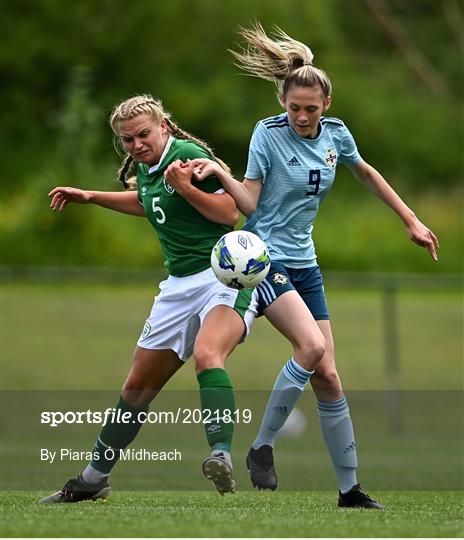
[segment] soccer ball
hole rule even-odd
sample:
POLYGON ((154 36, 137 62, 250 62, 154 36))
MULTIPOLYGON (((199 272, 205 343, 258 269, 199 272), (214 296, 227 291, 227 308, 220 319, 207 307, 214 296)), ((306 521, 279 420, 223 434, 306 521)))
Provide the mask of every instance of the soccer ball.
POLYGON ((270 258, 266 244, 256 235, 247 231, 238 230, 227 233, 218 240, 211 253, 211 266, 216 276, 220 282, 229 287, 235 289, 252 288, 259 284, 266 276, 270 267, 270 258))

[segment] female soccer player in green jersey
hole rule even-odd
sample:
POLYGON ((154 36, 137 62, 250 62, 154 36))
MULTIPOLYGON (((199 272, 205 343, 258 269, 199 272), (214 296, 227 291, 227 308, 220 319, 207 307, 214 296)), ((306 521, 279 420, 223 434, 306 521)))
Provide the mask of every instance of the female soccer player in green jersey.
POLYGON ((129 375, 124 383, 115 418, 130 417, 127 423, 109 423, 103 427, 93 451, 94 458, 81 474, 67 482, 62 490, 43 499, 43 503, 75 502, 86 499, 105 498, 110 490, 108 477, 120 454, 134 439, 139 431, 149 404, 165 384, 193 353, 203 411, 212 411, 211 422, 205 424, 206 437, 213 453, 203 464, 203 471, 221 494, 235 491, 230 454, 234 423, 230 419, 235 409, 233 386, 224 367, 226 358, 248 332, 256 313, 256 292, 249 289, 235 291, 224 286, 215 277, 210 267, 210 253, 216 241, 233 227, 239 216, 234 200, 222 187, 217 178, 211 176, 204 182, 192 182, 193 165, 185 166, 181 163, 198 158, 213 158, 227 171, 226 165, 216 158, 205 143, 176 126, 160 102, 147 94, 126 100, 113 110, 110 122, 126 153, 119 175, 121 182, 128 187, 127 177, 133 169, 136 174, 137 190, 118 192, 86 191, 70 187, 57 187, 50 192, 52 210, 62 211, 69 203, 92 204, 134 216, 147 217, 157 234, 164 254, 169 277, 160 284, 160 290, 138 341, 129 375))
POLYGON ((251 75, 276 83, 284 113, 258 122, 251 140, 247 170, 243 182, 237 181, 213 162, 200 159, 194 162, 198 179, 216 173, 224 188, 234 197, 239 209, 248 217, 244 228, 257 234, 267 243, 273 263, 265 281, 259 285, 259 309, 293 345, 294 353, 277 378, 265 412, 260 430, 247 457, 247 464, 253 485, 261 489, 277 489, 277 478, 274 467, 273 450, 277 435, 309 380, 315 392, 322 431, 339 483, 339 507, 382 508, 362 491, 357 479, 357 454, 352 422, 335 363, 333 339, 322 281, 311 235, 313 223, 321 202, 333 184, 337 162, 346 165, 357 179, 384 201, 403 220, 408 235, 413 242, 428 249, 433 259, 437 260, 438 241, 434 234, 423 225, 378 172, 361 158, 352 135, 340 119, 321 116, 329 109, 331 102, 331 84, 326 74, 312 65, 313 55, 308 47, 278 30, 276 40, 270 39, 258 23, 255 27, 241 31, 247 46, 239 53, 233 53, 239 66, 251 75))

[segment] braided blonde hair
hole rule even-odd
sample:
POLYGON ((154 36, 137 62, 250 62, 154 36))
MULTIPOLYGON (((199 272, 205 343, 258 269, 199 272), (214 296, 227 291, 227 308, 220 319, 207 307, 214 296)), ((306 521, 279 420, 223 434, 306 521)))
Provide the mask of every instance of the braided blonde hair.
MULTIPOLYGON (((215 156, 213 151, 206 142, 179 128, 171 119, 170 113, 164 110, 161 101, 154 98, 150 95, 140 95, 128 99, 116 106, 113 110, 110 117, 110 124, 116 138, 115 143, 120 147, 119 132, 119 122, 132 119, 139 115, 145 114, 150 117, 159 125, 164 119, 167 125, 167 132, 174 137, 178 139, 187 140, 195 143, 211 155, 214 160, 218 162, 223 169, 230 173, 229 167, 221 160, 215 156)), ((131 155, 126 152, 117 174, 119 180, 126 189, 135 187, 136 183, 135 177, 137 164, 133 159, 131 155)))
POLYGON ((274 35, 276 39, 270 39, 259 22, 256 22, 249 28, 241 28, 239 32, 246 42, 246 46, 241 48, 240 52, 230 50, 237 62, 236 65, 250 75, 274 82, 278 90, 278 97, 285 95, 292 84, 311 87, 319 85, 325 98, 331 96, 332 88, 330 80, 324 71, 312 65, 314 56, 310 48, 304 44, 293 39, 276 25, 274 35))

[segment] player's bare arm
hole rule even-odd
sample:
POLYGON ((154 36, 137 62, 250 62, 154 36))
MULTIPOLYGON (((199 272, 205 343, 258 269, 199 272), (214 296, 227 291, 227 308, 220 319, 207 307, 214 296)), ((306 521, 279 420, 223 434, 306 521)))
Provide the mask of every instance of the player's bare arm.
POLYGON ((435 234, 418 219, 414 213, 404 202, 376 169, 362 159, 358 164, 349 167, 356 179, 366 186, 393 210, 404 222, 408 236, 413 242, 422 247, 426 247, 434 260, 438 261, 437 250, 439 243, 435 234))
POLYGON ((56 187, 48 194, 51 199, 50 208, 54 211, 62 211, 69 203, 86 204, 95 204, 105 208, 123 213, 140 217, 145 217, 144 210, 138 199, 136 191, 120 192, 106 192, 83 190, 71 187, 56 187))
POLYGON ((239 214, 233 198, 227 193, 207 193, 197 188, 192 184, 193 170, 194 167, 193 162, 186 164, 182 163, 180 160, 176 160, 168 166, 165 172, 165 177, 179 195, 183 197, 199 212, 206 218, 217 223, 234 226, 237 222, 239 218, 239 214))
POLYGON ((216 175, 224 188, 234 199, 240 211, 247 217, 256 210, 262 187, 262 180, 258 179, 250 181, 246 179, 242 182, 235 179, 214 161, 200 158, 191 161, 194 166, 194 175, 198 180, 202 180, 212 174, 216 175))

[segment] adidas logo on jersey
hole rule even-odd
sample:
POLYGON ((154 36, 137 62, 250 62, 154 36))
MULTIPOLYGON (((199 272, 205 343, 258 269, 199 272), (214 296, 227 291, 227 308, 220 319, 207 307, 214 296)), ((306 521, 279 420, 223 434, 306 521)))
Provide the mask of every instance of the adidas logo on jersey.
POLYGON ((293 156, 287 163, 288 166, 301 166, 301 164, 296 157, 297 156, 293 156))

